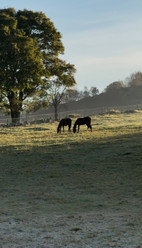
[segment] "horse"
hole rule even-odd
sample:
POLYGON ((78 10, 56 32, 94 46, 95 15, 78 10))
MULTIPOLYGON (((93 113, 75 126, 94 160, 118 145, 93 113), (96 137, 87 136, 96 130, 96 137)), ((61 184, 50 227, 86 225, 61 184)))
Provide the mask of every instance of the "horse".
POLYGON ((63 127, 63 133, 64 131, 64 126, 68 126, 68 131, 72 130, 71 129, 71 125, 72 121, 70 118, 64 118, 66 119, 61 119, 57 128, 57 133, 61 132, 61 127, 63 127))
POLYGON ((88 128, 90 128, 92 132, 91 119, 90 117, 85 117, 83 118, 79 118, 75 121, 73 129, 74 134, 76 132, 76 128, 78 125, 78 131, 79 133, 80 125, 85 125, 86 124, 88 128))

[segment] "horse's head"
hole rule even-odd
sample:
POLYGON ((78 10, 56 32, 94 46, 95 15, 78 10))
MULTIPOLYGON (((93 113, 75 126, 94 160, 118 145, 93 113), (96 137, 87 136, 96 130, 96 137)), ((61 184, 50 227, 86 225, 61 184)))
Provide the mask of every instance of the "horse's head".
POLYGON ((57 133, 59 133, 61 131, 61 127, 58 125, 57 129, 57 133))
POLYGON ((74 125, 73 130, 74 133, 76 133, 76 125, 74 125))

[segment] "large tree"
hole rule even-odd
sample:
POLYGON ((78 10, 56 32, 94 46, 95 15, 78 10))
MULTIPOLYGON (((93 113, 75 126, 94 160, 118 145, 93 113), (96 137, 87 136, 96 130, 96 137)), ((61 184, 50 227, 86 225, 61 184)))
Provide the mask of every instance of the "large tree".
MULTIPOLYGON (((33 12, 28 10, 18 11, 9 8, 9 9, 0 9, 0 94, 1 108, 2 105, 10 110, 13 124, 19 123, 20 119, 20 114, 24 105, 25 99, 29 98, 31 103, 33 96, 42 97, 44 91, 47 90, 50 85, 49 78, 59 77, 58 67, 60 67, 60 59, 57 57, 65 51, 61 39, 61 34, 56 29, 50 20, 43 12, 33 12)), ((70 64, 65 64, 66 66, 70 64)))

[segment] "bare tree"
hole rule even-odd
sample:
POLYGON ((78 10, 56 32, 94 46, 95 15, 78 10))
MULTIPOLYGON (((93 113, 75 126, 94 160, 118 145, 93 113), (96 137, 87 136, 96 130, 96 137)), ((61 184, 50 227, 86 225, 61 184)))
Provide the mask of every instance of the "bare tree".
POLYGON ((50 101, 51 104, 54 108, 55 116, 55 120, 58 120, 58 108, 60 103, 63 102, 67 96, 68 90, 69 92, 71 88, 75 86, 76 82, 74 78, 74 74, 76 71, 74 65, 67 63, 64 61, 58 60, 56 64, 54 64, 54 69, 53 67, 54 74, 55 76, 53 77, 48 81, 49 85, 49 89, 48 89, 50 101))
POLYGON ((68 101, 76 101, 80 100, 80 93, 77 89, 73 88, 75 89, 71 89, 68 93, 68 101))
POLYGON ((91 96, 95 96, 99 94, 99 90, 95 87, 91 87, 90 90, 90 92, 91 96))
POLYGON ((84 88, 83 95, 84 99, 85 98, 90 96, 90 93, 87 86, 85 86, 84 88))

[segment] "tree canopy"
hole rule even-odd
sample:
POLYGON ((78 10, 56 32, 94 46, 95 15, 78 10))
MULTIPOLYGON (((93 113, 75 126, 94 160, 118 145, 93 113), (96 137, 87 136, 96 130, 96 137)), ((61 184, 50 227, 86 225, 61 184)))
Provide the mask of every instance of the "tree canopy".
POLYGON ((122 82, 124 81, 116 81, 110 84, 106 87, 105 92, 111 92, 125 87, 124 83, 122 82))
POLYGON ((16 122, 19 117, 20 119, 20 114, 23 108, 23 103, 26 98, 36 96, 41 97, 50 85, 49 78, 54 77, 60 78, 60 83, 64 85, 66 82, 67 75, 70 75, 67 84, 71 85, 76 83, 73 77, 74 66, 66 63, 66 62, 59 59, 59 55, 64 53, 64 47, 61 40, 61 34, 56 29, 50 20, 43 12, 35 12, 27 10, 20 10, 16 12, 15 9, 9 8, 0 10, 0 96, 1 106, 10 109, 12 120, 16 122), (62 73, 64 67, 64 74, 62 73))
POLYGON ((127 82, 129 87, 133 87, 142 86, 142 72, 138 71, 140 72, 132 73, 128 79, 127 77, 127 82))

